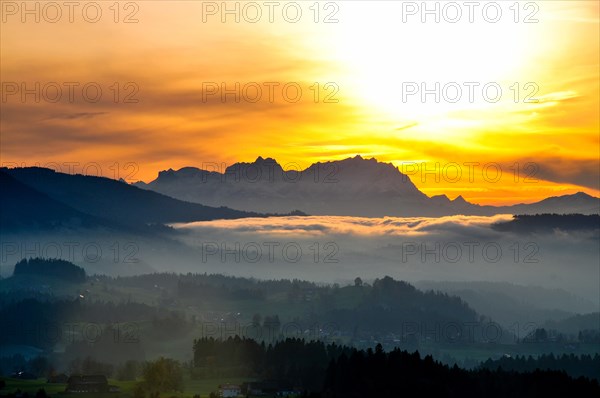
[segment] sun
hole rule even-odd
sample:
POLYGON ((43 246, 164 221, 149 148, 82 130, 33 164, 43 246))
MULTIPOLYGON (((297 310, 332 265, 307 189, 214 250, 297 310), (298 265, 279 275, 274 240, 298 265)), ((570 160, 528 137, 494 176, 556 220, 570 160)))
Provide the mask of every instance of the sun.
POLYGON ((452 112, 476 111, 498 105, 487 101, 481 89, 488 83, 496 83, 503 88, 503 99, 511 99, 510 82, 528 81, 533 79, 523 75, 524 67, 535 58, 536 39, 540 37, 543 26, 539 24, 514 23, 514 16, 506 6, 502 8, 504 17, 496 23, 490 23, 476 13, 472 24, 465 14, 460 22, 448 23, 442 13, 438 24, 431 15, 423 24, 419 15, 406 17, 403 2, 360 2, 345 2, 341 11, 339 26, 332 30, 331 48, 348 77, 344 84, 350 85, 352 93, 366 105, 386 112, 390 117, 413 120, 421 123, 431 119, 438 119, 452 112), (423 96, 427 90, 440 92, 439 99, 433 93, 423 96), (473 84, 474 93, 470 98, 469 84, 473 84))

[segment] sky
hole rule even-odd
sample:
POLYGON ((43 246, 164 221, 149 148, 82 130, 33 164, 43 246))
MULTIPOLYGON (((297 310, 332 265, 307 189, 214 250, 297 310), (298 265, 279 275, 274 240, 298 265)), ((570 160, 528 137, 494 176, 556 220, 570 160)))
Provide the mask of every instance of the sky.
POLYGON ((464 2, 428 1, 428 15, 421 2, 392 1, 282 2, 120 1, 77 2, 72 10, 60 2, 15 2, 1 0, 1 61, 0 155, 2 166, 46 166, 66 172, 83 172, 134 181, 155 179, 160 170, 210 164, 229 165, 263 156, 276 158, 281 164, 308 167, 311 163, 360 155, 395 164, 427 195, 445 194, 483 204, 505 204, 536 201, 546 197, 579 192, 600 196, 600 78, 600 9, 597 1, 477 2, 473 9, 464 2))

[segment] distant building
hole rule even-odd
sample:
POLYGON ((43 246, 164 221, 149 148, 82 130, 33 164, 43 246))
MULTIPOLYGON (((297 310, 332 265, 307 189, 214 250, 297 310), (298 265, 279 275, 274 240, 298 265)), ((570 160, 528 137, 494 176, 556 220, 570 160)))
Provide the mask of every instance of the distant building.
POLYGON ((109 392, 109 387, 107 378, 103 375, 73 375, 69 377, 67 383, 66 392, 75 393, 104 393, 109 392))
POLYGON ((225 385, 219 385, 219 396, 225 398, 237 397, 242 394, 241 393, 241 387, 238 385, 231 384, 227 384, 225 385))
POLYGON ((248 382, 243 384, 242 389, 242 393, 248 395, 254 395, 259 396, 264 395, 282 397, 296 396, 301 394, 298 390, 293 388, 290 384, 284 381, 272 380, 265 380, 263 381, 248 382))
POLYGON ((109 387, 109 392, 114 393, 119 393, 121 392, 120 387, 112 385, 107 386, 109 387))
POLYGON ((283 390, 279 391, 276 393, 276 397, 282 397, 286 398, 293 397, 299 397, 301 394, 301 392, 297 390, 292 389, 290 390, 283 390))
POLYGON ((14 373, 11 375, 11 378, 26 380, 32 380, 37 379, 37 376, 31 373, 23 371, 19 371, 14 373))

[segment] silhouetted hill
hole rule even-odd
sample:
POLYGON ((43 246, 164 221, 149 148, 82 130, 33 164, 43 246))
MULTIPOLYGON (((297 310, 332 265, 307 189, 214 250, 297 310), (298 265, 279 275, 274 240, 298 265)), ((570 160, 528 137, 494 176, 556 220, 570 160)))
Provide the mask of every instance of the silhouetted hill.
POLYGON ((569 334, 576 334, 582 330, 593 330, 600 331, 600 312, 593 312, 595 313, 579 314, 560 321, 548 321, 544 326, 549 329, 557 330, 559 332, 569 334))
POLYGON ((567 215, 557 214, 538 214, 536 215, 515 215, 511 221, 494 224, 491 228, 504 232, 508 231, 519 233, 530 233, 534 232, 539 233, 547 232, 550 233, 555 230, 568 231, 577 231, 582 230, 595 231, 600 230, 600 215, 565 214, 567 215))
POLYGON ((104 225, 102 221, 62 203, 20 182, 8 174, 4 168, 0 173, 0 184, 2 191, 0 198, 0 230, 5 231, 12 231, 42 229, 71 228, 104 225))
POLYGON ((458 296, 466 302, 479 313, 489 316, 497 322, 508 328, 516 324, 525 325, 532 322, 539 326, 543 325, 547 320, 561 320, 567 318, 574 313, 589 312, 597 310, 597 304, 583 299, 561 289, 550 289, 532 285, 525 286, 502 282, 469 281, 461 282, 444 282, 422 281, 414 284, 418 288, 424 290, 435 290, 458 296))
MULTIPOLYGON (((149 183, 139 182, 133 185, 184 200, 213 206, 222 205, 249 211, 272 212, 287 212, 298 209, 314 215, 341 215, 374 217, 385 216, 437 216, 461 214, 473 215, 557 213, 566 214, 576 213, 587 214, 600 214, 600 199, 581 193, 550 198, 535 203, 510 206, 482 206, 468 202, 461 195, 451 201, 446 195, 439 195, 429 198, 414 185, 408 176, 391 164, 357 156, 338 161, 316 163, 303 170, 285 170, 275 159, 258 157, 253 163, 237 163, 222 171, 213 171, 187 167, 175 171, 171 169, 160 172, 157 179, 149 183)), ((298 169, 291 165, 288 169, 298 169)))
POLYGON ((541 201, 530 204, 521 204, 510 206, 512 214, 552 214, 556 213, 563 214, 600 214, 600 199, 591 196, 583 192, 579 192, 572 195, 566 195, 547 198, 541 201))
POLYGON ((70 262, 59 259, 50 259, 35 258, 31 259, 23 259, 16 264, 14 270, 13 275, 27 275, 46 276, 58 278, 70 282, 84 282, 86 278, 86 274, 84 269, 70 262))
MULTIPOLYGON (((468 336, 463 326, 469 324, 476 325, 473 329, 478 329, 487 321, 458 297, 442 293, 430 291, 425 292, 417 289, 409 283, 402 281, 397 281, 387 276, 381 279, 376 279, 371 287, 345 287, 346 290, 352 290, 363 296, 353 308, 338 308, 327 310, 327 300, 321 299, 320 305, 322 313, 321 322, 330 322, 344 330, 354 330, 355 338, 359 338, 361 333, 393 333, 404 342, 425 336, 428 332, 432 332, 430 337, 438 342, 457 341, 471 339, 479 340, 480 336, 468 336), (450 324, 457 325, 457 330, 441 333, 440 330, 450 324)), ((332 298, 336 297, 335 293, 332 298)))
MULTIPOLYGON (((134 225, 157 223, 202 221, 204 220, 241 218, 261 215, 257 213, 239 211, 224 207, 216 208, 182 201, 157 193, 140 189, 122 182, 106 178, 80 175, 70 175, 43 168, 25 168, 3 169, 3 171, 22 183, 46 195, 54 200, 53 206, 57 206, 56 201, 60 202, 81 212, 100 217, 119 223, 134 225)), ((19 199, 27 194, 22 187, 19 198, 10 199, 11 203, 18 206, 19 199)), ((36 212, 36 217, 46 217, 45 210, 36 212)), ((8 195, 13 196, 12 192, 8 190, 8 195)))

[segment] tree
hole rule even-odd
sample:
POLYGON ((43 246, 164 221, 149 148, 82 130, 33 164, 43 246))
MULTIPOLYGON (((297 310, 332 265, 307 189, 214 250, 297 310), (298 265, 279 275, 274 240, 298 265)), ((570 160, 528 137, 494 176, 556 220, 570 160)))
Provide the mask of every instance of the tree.
POLYGON ((278 314, 273 316, 265 316, 263 322, 263 328, 265 328, 268 334, 268 337, 272 339, 276 337, 278 335, 281 324, 278 314))
POLYGON ((38 356, 31 360, 29 366, 32 373, 39 377, 45 376, 50 369, 50 364, 47 358, 42 356, 38 356))
POLYGON ((260 314, 256 313, 255 313, 252 318, 252 323, 253 327, 257 328, 260 327, 262 318, 260 314))
POLYGON ((145 392, 142 383, 137 383, 134 388, 133 391, 133 398, 145 398, 145 392))
POLYGON ((157 360, 146 363, 143 370, 143 376, 148 390, 153 394, 164 392, 177 391, 183 391, 183 372, 180 363, 172 359, 162 357, 157 360))
POLYGON ((354 281, 355 288, 356 287, 361 287, 363 284, 363 282, 361 278, 360 277, 356 277, 354 281))
POLYGON ((117 379, 121 381, 128 380, 135 380, 140 373, 140 365, 138 361, 132 360, 128 360, 117 370, 117 379))

